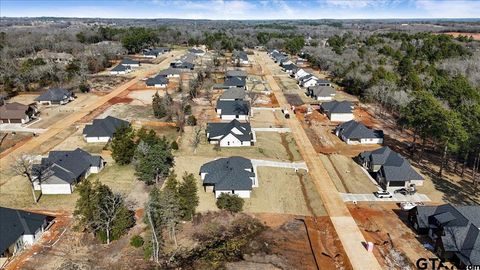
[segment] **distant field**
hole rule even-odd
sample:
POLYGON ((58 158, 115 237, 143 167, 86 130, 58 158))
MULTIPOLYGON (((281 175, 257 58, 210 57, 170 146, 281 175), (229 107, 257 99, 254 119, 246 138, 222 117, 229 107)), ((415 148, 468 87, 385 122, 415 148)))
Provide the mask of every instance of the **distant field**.
POLYGON ((454 37, 457 37, 461 35, 462 36, 469 36, 467 37, 471 36, 476 40, 480 40, 480 33, 468 33, 452 32, 446 32, 442 34, 445 34, 450 35, 454 37))

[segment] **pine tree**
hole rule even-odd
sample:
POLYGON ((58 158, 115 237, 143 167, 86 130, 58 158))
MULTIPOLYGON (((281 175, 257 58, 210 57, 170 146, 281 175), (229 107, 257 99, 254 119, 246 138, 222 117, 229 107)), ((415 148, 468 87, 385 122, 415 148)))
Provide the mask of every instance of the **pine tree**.
POLYGON ((168 174, 170 169, 173 165, 174 160, 173 155, 171 151, 170 146, 165 140, 162 140, 148 148, 148 152, 135 163, 136 174, 139 178, 141 180, 148 184, 158 183, 165 178, 168 174))
POLYGON ((152 101, 152 105, 153 113, 156 118, 162 118, 166 116, 167 114, 166 108, 165 108, 163 100, 159 95, 158 92, 156 92, 153 97, 152 101))
POLYGON ((193 174, 189 174, 185 172, 183 177, 183 181, 178 188, 178 192, 179 202, 182 214, 182 220, 191 220, 195 213, 196 208, 199 203, 199 198, 197 193, 198 191, 195 178, 193 174))
POLYGON ((123 125, 116 130, 113 136, 111 147, 112 149, 112 157, 118 164, 122 165, 129 164, 132 160, 135 151, 135 147, 134 137, 135 133, 133 129, 129 126, 123 125))

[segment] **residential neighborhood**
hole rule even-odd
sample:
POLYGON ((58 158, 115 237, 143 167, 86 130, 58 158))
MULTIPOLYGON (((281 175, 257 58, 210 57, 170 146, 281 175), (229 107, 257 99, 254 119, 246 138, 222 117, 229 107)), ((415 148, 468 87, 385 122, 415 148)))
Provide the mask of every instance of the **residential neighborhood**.
MULTIPOLYGON (((126 1, 107 14, 93 18, 48 16, 30 17, 25 6, 21 16, 1 17, 0 50, 2 54, 0 94, 0 269, 413 269, 473 269, 480 265, 480 85, 476 65, 480 58, 477 20, 465 19, 300 19, 308 13, 323 14, 315 6, 323 6, 325 11, 365 10, 364 5, 319 2, 301 10, 286 0, 282 16, 279 3, 246 2, 246 12, 241 4, 227 1, 210 3, 209 13, 225 12, 221 19, 204 19, 186 11, 203 14, 205 2, 191 3, 180 19, 173 10, 188 3, 140 3, 145 14, 154 9, 173 16, 166 18, 116 18, 113 12, 129 5, 133 13, 138 8, 126 1), (262 10, 266 16, 273 12, 282 18, 290 14, 298 19, 236 19, 239 15, 262 10)), ((63 10, 78 3, 59 2, 63 10)), ((12 3, 2 3, 10 13, 12 3)))

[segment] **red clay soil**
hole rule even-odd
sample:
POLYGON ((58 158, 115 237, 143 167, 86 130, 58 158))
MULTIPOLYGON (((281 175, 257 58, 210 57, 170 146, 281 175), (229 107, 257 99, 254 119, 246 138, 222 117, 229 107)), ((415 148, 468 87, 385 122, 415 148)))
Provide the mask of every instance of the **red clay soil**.
POLYGON ((127 104, 133 101, 133 99, 128 97, 127 96, 129 92, 130 91, 126 91, 121 95, 113 98, 101 106, 92 111, 77 122, 84 123, 88 123, 90 122, 99 115, 112 105, 119 104, 127 104))
POLYGON ((453 32, 444 32, 446 33, 441 33, 443 34, 450 35, 454 37, 462 36, 466 36, 468 37, 472 36, 474 40, 480 40, 480 33, 469 33, 453 32))
POLYGON ((378 125, 378 122, 369 112, 362 108, 357 106, 356 108, 355 106, 354 112, 355 118, 366 126, 369 127, 373 127, 376 125, 378 125))
POLYGON ((33 245, 29 247, 13 258, 13 260, 9 262, 5 268, 5 270, 11 270, 22 269, 22 266, 29 260, 32 255, 39 253, 42 249, 51 247, 56 244, 57 240, 61 237, 66 228, 71 226, 72 219, 70 215, 66 212, 56 212, 36 210, 30 210, 33 212, 53 216, 55 217, 55 223, 50 227, 48 231, 44 232, 40 240, 39 240, 33 245))
POLYGON ((34 137, 27 137, 16 143, 12 146, 8 148, 0 153, 0 159, 3 158, 8 155, 8 154, 24 144, 33 138, 34 137))
POLYGON ((273 93, 271 94, 270 94, 271 106, 274 107, 279 107, 279 105, 278 101, 273 93))

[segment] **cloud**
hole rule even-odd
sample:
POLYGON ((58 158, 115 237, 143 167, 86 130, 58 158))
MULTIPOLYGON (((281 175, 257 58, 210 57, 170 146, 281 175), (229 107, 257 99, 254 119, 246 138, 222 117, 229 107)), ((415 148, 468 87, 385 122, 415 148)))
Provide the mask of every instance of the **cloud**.
POLYGON ((357 8, 363 8, 373 4, 380 4, 378 3, 383 1, 365 0, 360 0, 356 1, 348 0, 327 0, 324 2, 328 5, 335 6, 343 8, 350 8, 348 9, 357 8))
POLYGON ((448 0, 415 0, 415 6, 425 12, 425 17, 444 18, 480 18, 480 1, 474 1, 462 0, 456 1, 448 0))

